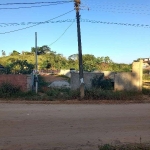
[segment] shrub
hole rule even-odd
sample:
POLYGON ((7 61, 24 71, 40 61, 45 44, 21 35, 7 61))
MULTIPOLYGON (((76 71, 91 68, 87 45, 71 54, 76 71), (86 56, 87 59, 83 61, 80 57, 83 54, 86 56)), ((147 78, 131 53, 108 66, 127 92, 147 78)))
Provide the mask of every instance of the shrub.
POLYGON ((143 88, 142 91, 142 93, 146 95, 150 95, 150 89, 146 88, 143 88))
POLYGON ((17 94, 21 92, 21 90, 19 86, 16 86, 9 83, 2 83, 0 86, 0 97, 10 97, 17 94))
POLYGON ((91 81, 92 83, 92 87, 95 88, 100 88, 106 90, 112 90, 113 88, 113 84, 111 80, 112 79, 107 78, 109 79, 104 79, 104 75, 100 75, 102 76, 97 77, 99 76, 94 77, 91 81))
POLYGON ((46 83, 44 79, 40 74, 38 77, 38 88, 40 92, 45 92, 43 89, 43 87, 47 87, 48 85, 47 81, 46 83))
POLYGON ((94 88, 90 89, 86 89, 85 92, 85 99, 89 99, 100 100, 133 100, 137 99, 137 100, 141 98, 142 95, 141 94, 137 92, 123 91, 115 91, 107 90, 103 90, 99 88, 100 89, 94 88))
POLYGON ((51 88, 45 93, 49 96, 50 100, 60 99, 58 100, 67 100, 79 98, 79 90, 74 90, 74 91, 68 88, 51 88))

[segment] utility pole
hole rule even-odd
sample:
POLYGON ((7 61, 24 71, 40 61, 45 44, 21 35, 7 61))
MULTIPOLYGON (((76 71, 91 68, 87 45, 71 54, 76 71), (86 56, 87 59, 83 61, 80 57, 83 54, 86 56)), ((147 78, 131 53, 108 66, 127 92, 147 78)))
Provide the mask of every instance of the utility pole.
POLYGON ((37 75, 38 71, 38 64, 37 51, 37 32, 35 32, 35 86, 36 90, 35 88, 36 92, 37 95, 38 92, 38 73, 37 75))
POLYGON ((80 0, 74 0, 75 4, 76 13, 77 27, 78 44, 78 50, 79 64, 79 73, 80 87, 80 98, 83 99, 85 94, 84 93, 84 83, 83 74, 83 70, 82 55, 82 47, 81 43, 82 45, 81 41, 81 37, 80 24, 80 16, 79 12, 80 8, 80 2, 81 4, 80 0))

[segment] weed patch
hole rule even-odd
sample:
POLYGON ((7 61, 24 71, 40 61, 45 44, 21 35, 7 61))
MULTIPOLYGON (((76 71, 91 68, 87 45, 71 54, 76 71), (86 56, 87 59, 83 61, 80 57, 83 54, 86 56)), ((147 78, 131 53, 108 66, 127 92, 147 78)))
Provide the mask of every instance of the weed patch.
POLYGON ((98 150, 150 150, 150 145, 148 144, 132 144, 120 145, 116 145, 114 146, 109 144, 105 144, 105 145, 98 146, 98 150))
POLYGON ((21 92, 21 88, 18 86, 13 85, 9 83, 4 82, 4 84, 3 82, 0 86, 0 98, 6 98, 14 96, 20 93, 21 92))
POLYGON ((99 88, 94 88, 90 89, 86 89, 85 92, 85 99, 103 100, 137 100, 142 98, 142 94, 138 92, 123 91, 119 91, 105 90, 100 89, 102 88, 97 89, 99 88))

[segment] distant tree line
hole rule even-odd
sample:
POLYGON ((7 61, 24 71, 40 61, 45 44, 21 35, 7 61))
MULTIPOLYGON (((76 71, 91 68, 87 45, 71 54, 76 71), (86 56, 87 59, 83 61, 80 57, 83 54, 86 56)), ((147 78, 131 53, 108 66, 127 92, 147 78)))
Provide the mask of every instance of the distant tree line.
MULTIPOLYGON (((77 70, 79 69, 78 64, 79 63, 78 58, 78 54, 73 54, 71 55, 67 58, 62 55, 63 54, 58 54, 54 51, 50 50, 52 49, 46 45, 41 46, 43 47, 39 47, 37 48, 38 60, 38 69, 43 70, 53 70, 68 69, 73 68, 77 70)), ((4 66, 7 73, 21 73, 26 74, 31 73, 35 66, 35 52, 36 50, 33 46, 30 51, 23 51, 20 54, 17 50, 13 50, 7 57, 4 50, 2 50, 2 57, 0 57, 0 64, 4 66)), ((130 65, 121 63, 123 64, 114 63, 108 56, 104 57, 95 57, 94 55, 88 54, 84 54, 83 57, 83 67, 84 71, 89 71, 89 72, 97 70, 102 71, 115 71, 120 72, 122 71, 127 72, 131 71, 131 63, 130 65)))

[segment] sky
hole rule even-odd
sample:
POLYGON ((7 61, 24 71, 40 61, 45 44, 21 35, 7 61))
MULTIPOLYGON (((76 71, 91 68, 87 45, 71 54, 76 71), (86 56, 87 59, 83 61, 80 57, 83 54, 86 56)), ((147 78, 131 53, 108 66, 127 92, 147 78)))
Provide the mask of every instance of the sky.
MULTIPOLYGON (((150 1, 148 0, 81 0, 80 10, 81 20, 81 29, 82 51, 83 54, 90 54, 95 55, 95 57, 109 56, 114 62, 119 63, 126 63, 128 64, 139 58, 149 58, 150 56, 150 1)), ((37 32, 37 42, 38 46, 48 45, 52 50, 66 57, 78 53, 77 32, 76 17, 76 13, 74 9, 74 2, 70 0, 63 0, 68 3, 53 5, 49 3, 44 4, 44 3, 33 5, 34 4, 24 5, 1 5, 8 3, 24 3, 47 2, 60 2, 61 0, 0 0, 0 12, 1 16, 0 23, 0 49, 5 51, 8 56, 14 49, 21 53, 23 51, 30 51, 31 47, 35 47, 35 32, 37 32), (33 26, 35 22, 44 22, 49 20, 51 22, 40 24, 33 26), (11 9, 12 8, 17 8, 20 7, 29 7, 31 8, 27 8, 11 9), (17 23, 20 25, 9 24, 11 23, 17 23), (41 7, 31 7, 32 6, 39 6, 41 7), (42 5, 49 5, 49 6, 40 6, 42 5), (25 25, 21 25, 22 22, 25 25), (14 31, 16 32, 9 32, 14 31)), ((0 52, 1 57, 1 51, 0 52)))

